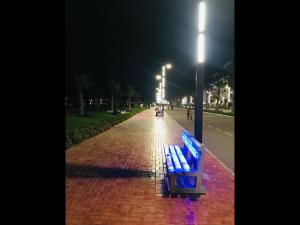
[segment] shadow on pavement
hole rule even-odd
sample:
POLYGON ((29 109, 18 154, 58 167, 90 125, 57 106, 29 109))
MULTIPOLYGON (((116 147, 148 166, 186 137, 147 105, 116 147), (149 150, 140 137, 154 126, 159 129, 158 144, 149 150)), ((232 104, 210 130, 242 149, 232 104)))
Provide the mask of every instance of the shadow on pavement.
POLYGON ((101 167, 97 166, 85 165, 67 164, 66 167, 66 177, 71 177, 92 178, 134 178, 132 177, 141 178, 153 178, 155 177, 155 173, 148 171, 136 170, 132 169, 116 168, 101 167))

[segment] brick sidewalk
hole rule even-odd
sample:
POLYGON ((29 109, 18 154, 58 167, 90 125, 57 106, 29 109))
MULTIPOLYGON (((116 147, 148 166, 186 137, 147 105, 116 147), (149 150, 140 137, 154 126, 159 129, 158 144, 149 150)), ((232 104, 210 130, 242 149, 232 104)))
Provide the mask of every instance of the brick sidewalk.
POLYGON ((182 127, 168 115, 158 118, 154 116, 153 110, 146 110, 107 131, 76 146, 66 150, 66 225, 98 225, 103 224, 107 225, 124 224, 132 225, 141 224, 183 224, 216 225, 234 225, 234 177, 218 162, 209 154, 205 151, 203 168, 204 172, 203 183, 208 193, 196 199, 188 197, 171 198, 166 196, 166 187, 163 179, 162 156, 162 146, 166 143, 170 144, 175 143, 182 145, 180 138, 182 127))

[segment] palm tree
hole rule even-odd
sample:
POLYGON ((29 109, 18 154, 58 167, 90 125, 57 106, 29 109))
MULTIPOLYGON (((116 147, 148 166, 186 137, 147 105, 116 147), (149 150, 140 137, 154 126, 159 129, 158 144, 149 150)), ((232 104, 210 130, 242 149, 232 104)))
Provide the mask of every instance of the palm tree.
POLYGON ((120 92, 121 88, 120 82, 119 82, 112 80, 108 83, 108 85, 111 91, 111 109, 114 113, 116 111, 117 105, 116 103, 115 105, 115 101, 116 99, 118 103, 118 96, 120 92))
POLYGON ((141 101, 141 96, 139 92, 135 91, 134 98, 135 96, 135 103, 134 104, 136 108, 138 105, 138 103, 142 102, 141 101))
POLYGON ((106 92, 102 89, 104 88, 97 88, 94 93, 96 97, 96 108, 98 112, 100 110, 101 100, 99 99, 103 99, 103 97, 105 93, 106 92))
POLYGON ((129 112, 131 109, 131 98, 135 95, 136 91, 135 90, 132 86, 128 86, 126 90, 127 91, 128 101, 128 106, 129 112))
POLYGON ((75 82, 77 89, 78 87, 79 95, 79 105, 80 111, 79 115, 82 116, 84 115, 84 105, 83 92, 86 90, 90 89, 90 88, 93 84, 93 83, 86 74, 82 73, 81 73, 75 76, 75 82))

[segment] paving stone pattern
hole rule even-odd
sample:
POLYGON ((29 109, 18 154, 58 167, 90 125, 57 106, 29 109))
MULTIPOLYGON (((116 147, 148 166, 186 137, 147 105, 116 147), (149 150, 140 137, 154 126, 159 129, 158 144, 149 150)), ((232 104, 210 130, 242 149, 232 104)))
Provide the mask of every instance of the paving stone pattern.
POLYGON ((197 197, 186 195, 173 197, 168 195, 163 172, 163 155, 162 148, 163 144, 173 144, 177 143, 182 147, 182 142, 180 138, 182 127, 168 115, 161 117, 155 117, 153 109, 143 111, 126 121, 101 134, 67 150, 66 155, 66 225, 103 225, 128 224, 132 225, 141 224, 145 225, 149 224, 156 225, 162 224, 209 225, 234 225, 234 177, 215 159, 209 153, 204 153, 204 161, 203 168, 204 172, 203 183, 208 194, 197 197))

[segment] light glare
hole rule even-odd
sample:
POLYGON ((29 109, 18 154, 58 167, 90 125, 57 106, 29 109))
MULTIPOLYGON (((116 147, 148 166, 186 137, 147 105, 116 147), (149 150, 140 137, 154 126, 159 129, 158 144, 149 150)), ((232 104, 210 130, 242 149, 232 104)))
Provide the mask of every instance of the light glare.
POLYGON ((159 80, 161 79, 161 76, 160 75, 156 75, 156 79, 159 80))
POLYGON ((198 60, 199 63, 203 63, 204 61, 204 36, 203 34, 199 34, 198 39, 198 50, 197 54, 198 52, 197 56, 198 60))
POLYGON ((199 7, 199 32, 203 32, 205 28, 205 16, 206 6, 204 2, 200 2, 199 7))

